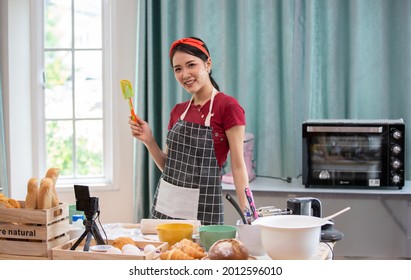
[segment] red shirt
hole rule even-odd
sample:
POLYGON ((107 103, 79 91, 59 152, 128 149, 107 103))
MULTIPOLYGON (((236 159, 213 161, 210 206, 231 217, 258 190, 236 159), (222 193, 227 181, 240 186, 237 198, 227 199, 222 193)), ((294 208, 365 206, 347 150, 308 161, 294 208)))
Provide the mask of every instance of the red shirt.
MULTIPOLYGON (((215 96, 212 111, 214 114, 211 118, 211 124, 216 157, 220 168, 226 160, 229 150, 229 144, 226 136, 225 131, 235 126, 244 125, 246 124, 245 117, 245 111, 234 97, 225 94, 220 92, 215 96)), ((184 120, 186 121, 204 125, 205 120, 209 110, 210 104, 210 100, 203 105, 203 106, 191 104, 186 116, 184 120)), ((174 124, 175 124, 186 109, 190 101, 189 99, 188 101, 181 103, 175 105, 170 114, 170 119, 168 129, 170 130, 174 124)))

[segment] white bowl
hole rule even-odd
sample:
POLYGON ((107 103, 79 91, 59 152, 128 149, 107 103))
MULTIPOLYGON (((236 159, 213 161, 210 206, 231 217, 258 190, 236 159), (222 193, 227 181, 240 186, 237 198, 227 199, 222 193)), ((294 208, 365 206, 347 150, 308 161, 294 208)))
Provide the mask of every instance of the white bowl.
POLYGON ((262 217, 254 221, 253 224, 260 226, 261 238, 264 250, 270 258, 279 260, 310 259, 317 252, 319 245, 321 233, 321 226, 328 223, 328 221, 317 217, 301 215, 277 215, 273 216, 262 217))

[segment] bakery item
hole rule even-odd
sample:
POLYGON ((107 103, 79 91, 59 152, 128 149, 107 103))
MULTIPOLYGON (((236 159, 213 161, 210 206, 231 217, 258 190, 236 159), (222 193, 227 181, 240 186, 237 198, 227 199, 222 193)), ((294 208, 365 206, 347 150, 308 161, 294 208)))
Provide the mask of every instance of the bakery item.
POLYGON ((38 195, 39 188, 38 183, 38 178, 30 178, 27 184, 27 192, 25 202, 25 208, 32 209, 37 209, 38 195))
POLYGON ((53 185, 53 183, 52 179, 48 178, 43 178, 40 183, 40 185, 38 195, 38 209, 48 209, 52 208, 53 190, 52 192, 53 185))
POLYGON ((124 236, 125 237, 119 237, 113 240, 112 245, 112 246, 120 249, 121 250, 122 250, 124 245, 129 244, 135 245, 135 242, 132 238, 124 236))
POLYGON ((8 200, 8 204, 11 205, 11 208, 21 208, 21 206, 20 202, 14 199, 10 198, 8 200))
POLYGON ((3 196, 1 196, 0 199, 0 208, 21 208, 21 206, 20 202, 14 199, 3 196))
POLYGON ((56 183, 60 173, 60 169, 58 168, 49 168, 46 173, 45 178, 49 178, 52 179, 53 182, 52 187, 53 194, 52 201, 52 206, 54 207, 59 205, 58 195, 57 194, 56 187, 56 183))
POLYGON ((191 257, 195 259, 201 259, 205 256, 205 252, 203 248, 199 245, 192 241, 187 239, 184 239, 179 242, 175 243, 171 248, 177 248, 179 249, 190 256, 191 257))
POLYGON ((239 241, 235 239, 232 238, 228 239, 223 239, 216 242, 211 246, 208 252, 208 256, 210 260, 247 260, 249 256, 248 249, 239 241))
POLYGON ((163 260, 193 260, 195 259, 183 251, 178 248, 173 248, 170 250, 168 250, 160 254, 160 259, 163 260))

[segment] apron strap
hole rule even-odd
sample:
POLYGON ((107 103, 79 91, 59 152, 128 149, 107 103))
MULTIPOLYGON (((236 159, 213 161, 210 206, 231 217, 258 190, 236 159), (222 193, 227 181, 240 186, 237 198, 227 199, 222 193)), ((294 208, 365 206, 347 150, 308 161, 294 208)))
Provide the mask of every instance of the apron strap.
MULTIPOLYGON (((211 122, 211 118, 214 114, 212 113, 212 109, 215 95, 219 92, 213 87, 213 90, 210 103, 209 112, 206 117, 204 125, 208 127, 209 127, 211 122)), ((190 107, 193 100, 194 96, 190 99, 190 101, 186 109, 180 117, 180 120, 184 120, 185 117, 190 107)))

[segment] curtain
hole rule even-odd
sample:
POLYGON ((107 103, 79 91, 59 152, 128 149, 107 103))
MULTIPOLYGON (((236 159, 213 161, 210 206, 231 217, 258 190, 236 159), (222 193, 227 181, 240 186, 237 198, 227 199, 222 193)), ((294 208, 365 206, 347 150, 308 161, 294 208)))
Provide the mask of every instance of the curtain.
POLYGON ((7 152, 5 142, 5 136, 4 117, 3 96, 2 91, 2 87, 1 70, 0 73, 0 193, 4 193, 7 197, 8 193, 8 185, 7 166, 7 162, 6 160, 7 156, 7 152))
MULTIPOLYGON (((195 36, 204 40, 209 48, 213 63, 213 75, 222 91, 237 98, 246 111, 246 131, 255 135, 254 153, 257 176, 296 177, 302 173, 301 154, 301 125, 304 120, 316 118, 355 119, 372 119, 403 118, 407 124, 411 119, 411 75, 411 0, 174 0, 170 1, 152 0, 140 0, 138 8, 137 60, 136 82, 140 94, 135 98, 140 116, 148 121, 159 145, 164 146, 170 109, 177 103, 191 98, 175 81, 168 57, 169 47, 173 41, 182 37, 195 36)), ((137 219, 147 216, 155 188, 160 174, 141 143, 135 142, 135 182, 137 219)), ((410 155, 408 151, 406 166, 410 166, 410 155)), ((406 180, 410 179, 411 172, 407 169, 406 180)), ((407 147, 411 144, 408 136, 407 147)))

